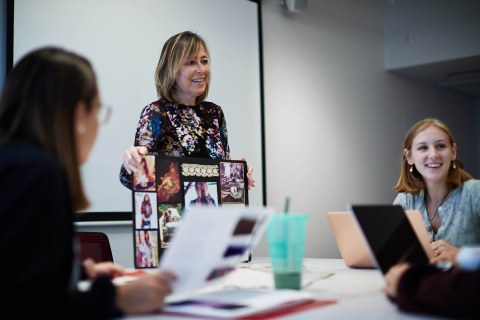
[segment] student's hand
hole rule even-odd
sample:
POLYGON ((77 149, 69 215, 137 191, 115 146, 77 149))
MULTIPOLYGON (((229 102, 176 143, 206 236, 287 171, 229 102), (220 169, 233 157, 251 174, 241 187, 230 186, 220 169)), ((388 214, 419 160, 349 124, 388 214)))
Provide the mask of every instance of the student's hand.
POLYGON ((112 262, 108 262, 96 263, 93 259, 88 258, 82 262, 88 279, 92 280, 96 278, 101 275, 107 275, 113 278, 124 275, 125 271, 123 267, 119 265, 112 262))
POLYGON ((435 258, 432 258, 430 262, 435 263, 441 261, 449 261, 453 263, 455 262, 455 258, 460 249, 454 246, 443 240, 436 240, 438 241, 434 241, 431 243, 431 247, 434 257, 435 258))
MULTIPOLYGON (((253 168, 247 164, 247 174, 248 186, 249 190, 254 187, 255 187, 255 179, 253 177, 253 168)), ((245 161, 245 158, 243 157, 241 157, 240 160, 245 161)))
POLYGON ((143 146, 131 146, 124 151, 124 162, 123 164, 125 168, 129 174, 132 174, 132 172, 136 172, 139 167, 141 163, 142 155, 146 155, 148 152, 147 148, 143 146))
POLYGON ((150 313, 158 311, 163 307, 165 297, 172 292, 170 285, 172 281, 176 280, 176 276, 171 273, 164 271, 158 271, 151 273, 149 273, 134 280, 117 286, 116 303, 117 307, 121 309, 126 314, 133 314, 150 313))
POLYGON ((385 276, 386 286, 383 291, 390 297, 391 297, 395 298, 397 294, 398 284, 401 277, 404 273, 410 266, 408 263, 403 263, 392 266, 386 274, 385 276))

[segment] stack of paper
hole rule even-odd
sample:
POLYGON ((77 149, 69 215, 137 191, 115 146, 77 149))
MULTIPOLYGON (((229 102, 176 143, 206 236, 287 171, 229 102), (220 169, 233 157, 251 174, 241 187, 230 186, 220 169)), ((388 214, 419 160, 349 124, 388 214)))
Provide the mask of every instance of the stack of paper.
POLYGON ((258 289, 233 289, 209 292, 191 296, 187 299, 167 304, 164 308, 164 312, 169 313, 187 314, 217 318, 237 318, 268 311, 285 309, 314 301, 310 293, 303 291, 288 290, 258 289))

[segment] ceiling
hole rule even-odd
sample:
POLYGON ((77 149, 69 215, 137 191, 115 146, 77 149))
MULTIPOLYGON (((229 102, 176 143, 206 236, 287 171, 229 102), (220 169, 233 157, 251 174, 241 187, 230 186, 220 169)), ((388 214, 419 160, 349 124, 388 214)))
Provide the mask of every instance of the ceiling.
POLYGON ((427 64, 405 68, 397 69, 393 72, 433 82, 439 86, 453 90, 462 93, 474 96, 480 96, 480 56, 475 56, 466 58, 427 64))
POLYGON ((396 73, 433 82, 439 86, 477 97, 480 96, 480 0, 447 0, 443 1, 433 0, 384 0, 384 34, 385 68, 396 73))

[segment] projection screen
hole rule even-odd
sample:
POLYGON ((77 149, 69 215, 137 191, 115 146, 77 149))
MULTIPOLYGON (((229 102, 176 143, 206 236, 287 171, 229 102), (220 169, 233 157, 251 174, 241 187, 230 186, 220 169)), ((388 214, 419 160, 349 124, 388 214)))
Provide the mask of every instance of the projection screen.
POLYGON ((232 160, 244 157, 253 168, 257 186, 250 191, 250 205, 262 205, 264 201, 264 171, 262 123, 261 49, 260 45, 261 31, 259 22, 260 8, 258 1, 236 0, 19 0, 12 1, 13 7, 13 64, 31 49, 47 45, 57 45, 83 54, 91 60, 97 73, 102 102, 113 106, 113 113, 108 124, 101 127, 97 141, 88 161, 82 168, 82 174, 87 193, 91 201, 88 219, 97 220, 96 213, 113 213, 107 220, 116 220, 122 216, 128 216, 132 209, 132 192, 120 184, 118 177, 124 150, 133 143, 136 126, 143 106, 157 99, 154 83, 154 72, 163 43, 172 35, 188 29, 204 37, 210 49, 212 77, 208 100, 221 106, 226 116, 232 160))

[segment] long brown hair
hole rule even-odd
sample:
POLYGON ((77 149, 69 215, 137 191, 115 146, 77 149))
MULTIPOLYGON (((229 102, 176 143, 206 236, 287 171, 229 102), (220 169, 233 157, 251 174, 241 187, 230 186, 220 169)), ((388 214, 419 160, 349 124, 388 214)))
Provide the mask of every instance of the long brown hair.
MULTIPOLYGON (((157 66, 155 74, 155 83, 158 97, 173 103, 178 103, 178 89, 175 82, 176 76, 183 62, 192 57, 203 47, 208 57, 210 57, 207 45, 203 38, 197 34, 190 31, 186 31, 177 34, 169 38, 164 44, 157 66)), ((205 100, 208 95, 210 80, 210 76, 209 78, 204 93, 196 98, 196 104, 205 100)))
POLYGON ((141 213, 144 214, 148 214, 147 209, 147 204, 150 205, 150 215, 152 212, 152 210, 150 198, 147 193, 146 195, 145 193, 141 206, 141 213), (148 197, 148 200, 145 199, 148 197))
MULTIPOLYGON (((394 188, 396 192, 418 193, 425 188, 425 184, 421 175, 417 170, 415 166, 412 166, 412 172, 410 172, 410 166, 406 158, 405 154, 403 154, 401 164, 400 176, 394 188)), ((449 143, 453 148, 455 142, 453 134, 449 128, 440 120, 432 118, 426 118, 415 123, 408 131, 405 138, 402 151, 406 149, 411 151, 413 141, 417 134, 431 126, 434 126, 445 132, 448 137, 449 143)), ((463 169, 461 164, 457 159, 453 160, 448 172, 447 183, 451 189, 455 189, 463 182, 474 178, 470 174, 463 169)))
POLYGON ((25 140, 34 143, 56 158, 66 172, 73 204, 76 210, 85 209, 90 204, 84 192, 81 180, 74 128, 74 115, 78 102, 84 102, 88 111, 92 111, 95 98, 98 94, 96 77, 90 62, 85 58, 75 53, 54 47, 45 47, 33 51, 24 56, 14 67, 5 82, 0 102, 0 145, 10 140, 25 140))

